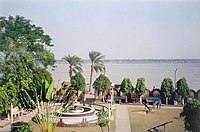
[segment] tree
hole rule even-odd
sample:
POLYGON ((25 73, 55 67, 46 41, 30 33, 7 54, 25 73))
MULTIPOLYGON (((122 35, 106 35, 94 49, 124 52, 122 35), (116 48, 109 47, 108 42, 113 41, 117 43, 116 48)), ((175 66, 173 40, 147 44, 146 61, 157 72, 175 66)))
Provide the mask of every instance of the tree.
POLYGON ((133 89, 133 88, 130 78, 124 78, 122 82, 121 83, 121 89, 120 87, 121 92, 125 93, 126 97, 126 104, 128 102, 127 99, 127 95, 131 93, 132 93, 133 89))
POLYGON ((98 118, 98 122, 97 123, 101 128, 102 132, 104 132, 103 129, 103 127, 108 127, 109 129, 109 122, 110 124, 109 117, 108 118, 109 114, 108 111, 102 110, 97 113, 98 118))
POLYGON ((164 78, 161 85, 161 93, 162 97, 166 98, 166 104, 168 104, 168 98, 172 96, 174 92, 174 89, 172 80, 169 78, 164 78))
POLYGON ((144 94, 145 90, 145 79, 142 77, 137 79, 136 88, 136 92, 135 90, 136 94, 140 97, 140 103, 142 103, 142 95, 144 94))
POLYGON ((85 91, 86 84, 85 79, 81 73, 79 72, 77 73, 76 74, 76 75, 71 78, 71 87, 72 87, 78 91, 81 90, 81 91, 85 91))
POLYGON ((103 53, 96 51, 92 51, 90 52, 89 53, 89 57, 92 64, 91 65, 90 79, 89 86, 89 90, 91 93, 92 82, 92 78, 94 70, 96 71, 94 72, 98 72, 98 71, 102 72, 106 69, 105 68, 103 60, 105 56, 101 54, 103 53))
POLYGON ((82 72, 83 70, 82 71, 82 66, 83 60, 77 56, 71 56, 69 55, 62 58, 62 59, 68 62, 70 66, 69 65, 70 70, 69 68, 69 72, 70 80, 72 78, 73 74, 73 73, 82 72))
POLYGON ((76 74, 76 75, 71 78, 71 86, 75 91, 76 89, 76 100, 78 97, 78 92, 79 90, 82 91, 82 96, 81 100, 84 100, 81 102, 84 102, 86 98, 85 95, 85 90, 86 84, 85 79, 81 73, 79 72, 77 73, 76 74))
POLYGON ((32 106, 32 100, 35 100, 37 95, 35 94, 39 85, 43 85, 41 81, 43 78, 48 78, 48 81, 50 81, 51 75, 46 73, 48 66, 54 66, 55 61, 54 54, 49 51, 46 47, 50 47, 54 45, 52 45, 50 36, 46 35, 41 27, 37 27, 36 25, 32 24, 30 20, 28 20, 21 16, 14 17, 10 16, 8 18, 4 17, 0 17, 0 62, 1 68, 0 70, 1 74, 0 83, 0 87, 6 87, 7 94, 9 99, 15 98, 14 107, 17 105, 21 107, 27 108, 32 106))
POLYGON ((97 91, 103 92, 103 103, 104 101, 104 95, 105 91, 109 89, 110 88, 112 83, 110 82, 109 78, 102 74, 99 74, 101 75, 97 78, 96 79, 93 84, 94 89, 99 90, 97 91))
POLYGON ((6 60, 11 58, 14 56, 16 57, 27 52, 29 52, 33 57, 39 66, 40 65, 41 65, 47 68, 47 66, 52 65, 55 63, 54 54, 45 48, 45 46, 54 46, 51 44, 51 40, 50 36, 44 34, 42 27, 37 27, 37 26, 33 24, 32 25, 30 20, 28 20, 21 16, 16 16, 15 18, 11 16, 9 16, 7 20, 6 17, 1 17, 0 20, 0 56, 6 60))
POLYGON ((182 103, 184 106, 184 102, 185 96, 186 98, 189 94, 189 85, 188 87, 187 81, 185 77, 182 78, 177 81, 177 91, 178 95, 180 95, 182 99, 182 103))
POLYGON ((5 111, 9 108, 9 98, 7 94, 6 89, 5 87, 0 87, 0 113, 1 113, 5 111))
POLYGON ((195 132, 199 132, 200 130, 200 124, 199 126, 200 118, 200 102, 198 100, 194 100, 190 99, 192 100, 188 100, 186 104, 183 109, 184 110, 180 113, 180 117, 184 117, 184 119, 185 129, 189 131, 195 132))

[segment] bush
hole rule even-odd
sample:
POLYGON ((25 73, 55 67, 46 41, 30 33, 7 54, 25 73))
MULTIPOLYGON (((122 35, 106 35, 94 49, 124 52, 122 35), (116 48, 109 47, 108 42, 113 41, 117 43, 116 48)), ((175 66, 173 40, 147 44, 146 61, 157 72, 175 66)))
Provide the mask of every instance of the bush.
POLYGON ((200 121, 200 102, 197 100, 189 99, 191 100, 188 100, 183 109, 183 110, 180 114, 181 117, 184 117, 185 129, 189 131, 196 132, 200 132, 200 123, 199 125, 200 121))
POLYGON ((101 128, 102 132, 103 132, 103 127, 109 127, 109 123, 110 123, 109 119, 109 115, 108 111, 102 110, 97 113, 98 119, 97 125, 98 124, 101 128))
POLYGON ((32 129, 30 124, 26 122, 15 122, 17 123, 13 123, 11 126, 11 132, 32 132, 32 129))

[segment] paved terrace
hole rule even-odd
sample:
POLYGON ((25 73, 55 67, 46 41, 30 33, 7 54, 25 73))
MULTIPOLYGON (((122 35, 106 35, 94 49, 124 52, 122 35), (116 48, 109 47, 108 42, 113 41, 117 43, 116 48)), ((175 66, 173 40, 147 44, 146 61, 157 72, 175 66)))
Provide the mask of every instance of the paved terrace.
MULTIPOLYGON (((27 122, 31 120, 33 116, 33 113, 32 112, 26 115, 22 115, 24 116, 19 117, 19 119, 14 121, 15 122, 22 121, 27 122)), ((6 125, 6 126, 2 128, 0 126, 0 132, 9 132, 11 129, 11 125, 10 124, 6 125)), ((1 120, 0 123, 1 125, 1 120)))
MULTIPOLYGON (((142 105, 123 104, 122 105, 118 104, 115 104, 116 112, 116 125, 115 132, 122 132, 120 131, 127 132, 131 132, 129 117, 128 112, 128 107, 137 107, 144 108, 144 106, 142 105)), ((28 113, 30 114, 24 115, 14 122, 19 121, 23 121, 27 122, 31 120, 33 116, 33 113, 28 113)), ((180 107, 169 105, 162 105, 162 108, 169 109, 181 109, 184 107, 180 107)), ((9 132, 11 129, 11 127, 9 123, 8 125, 2 128, 0 126, 0 132, 9 132)), ((3 121, 0 121, 0 125, 1 123, 3 121)))

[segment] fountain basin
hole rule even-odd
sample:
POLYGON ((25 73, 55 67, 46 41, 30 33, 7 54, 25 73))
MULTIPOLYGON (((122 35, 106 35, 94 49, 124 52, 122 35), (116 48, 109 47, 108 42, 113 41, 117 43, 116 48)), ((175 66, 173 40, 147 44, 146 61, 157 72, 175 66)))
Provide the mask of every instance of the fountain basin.
POLYGON ((90 107, 84 106, 80 107, 79 108, 75 110, 76 109, 71 109, 71 112, 69 108, 69 112, 63 112, 62 109, 60 109, 56 112, 59 114, 63 117, 77 117, 81 116, 79 117, 84 116, 89 116, 95 114, 95 109, 90 107))
POLYGON ((84 112, 84 108, 80 108, 74 109, 75 108, 71 108, 67 111, 69 111, 69 113, 83 113, 84 112))

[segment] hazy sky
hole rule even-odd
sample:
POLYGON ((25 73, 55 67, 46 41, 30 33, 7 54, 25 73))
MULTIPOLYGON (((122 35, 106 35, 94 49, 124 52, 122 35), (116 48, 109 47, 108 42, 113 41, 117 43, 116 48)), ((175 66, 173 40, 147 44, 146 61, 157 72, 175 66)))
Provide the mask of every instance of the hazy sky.
POLYGON ((88 59, 88 55, 89 51, 94 50, 100 51, 105 55, 107 59, 161 59, 159 58, 168 59, 183 59, 192 58, 200 59, 200 1, 186 0, 108 0, 0 0, 0 16, 19 15, 23 16, 31 20, 35 25, 42 26, 46 33, 52 37, 54 46, 51 50, 55 53, 56 59, 60 59, 65 55, 76 55, 82 57, 80 58, 88 59))

